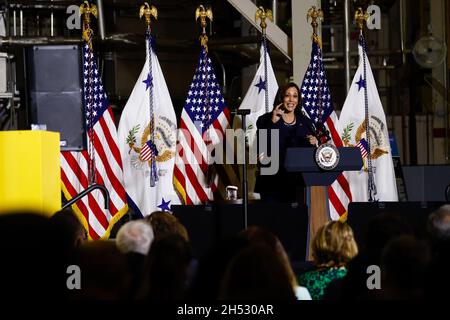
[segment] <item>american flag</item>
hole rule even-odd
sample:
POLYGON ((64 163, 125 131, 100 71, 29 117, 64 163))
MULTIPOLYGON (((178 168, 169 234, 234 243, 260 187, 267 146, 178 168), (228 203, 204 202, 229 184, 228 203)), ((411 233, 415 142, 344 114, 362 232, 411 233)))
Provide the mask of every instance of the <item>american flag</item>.
POLYGON ((91 182, 90 167, 95 175, 94 181, 105 186, 110 193, 110 210, 104 209, 104 199, 102 194, 99 190, 95 190, 75 203, 73 207, 88 232, 89 237, 93 239, 108 238, 112 227, 123 215, 127 210, 126 198, 123 186, 123 177, 122 162, 117 142, 117 132, 111 107, 106 96, 92 50, 88 43, 83 43, 83 51, 84 108, 86 115, 87 145, 91 146, 86 150, 79 152, 61 152, 61 171, 62 187, 65 197, 69 200, 88 187, 91 182))
POLYGON ((223 146, 225 131, 229 126, 230 120, 230 112, 227 108, 210 59, 206 48, 202 47, 197 68, 190 86, 181 117, 178 136, 176 157, 174 173, 174 184, 182 202, 186 204, 199 204, 213 200, 216 191, 223 195, 224 186, 230 184, 231 180, 236 181, 237 177, 230 167, 215 165, 212 172, 212 166, 207 164, 212 162, 212 149, 223 146))
MULTIPOLYGON (((302 83, 301 89, 302 107, 315 124, 324 124, 327 129, 330 133, 332 143, 338 147, 344 146, 337 131, 338 119, 333 106, 324 68, 321 49, 317 37, 314 37, 312 45, 311 59, 302 83)), ((347 211, 348 203, 352 201, 352 196, 348 181, 344 174, 341 174, 333 184, 328 187, 328 194, 330 206, 330 215, 333 220, 339 219, 340 217, 344 216, 347 211)))
POLYGON ((367 156, 368 152, 368 146, 367 142, 363 137, 358 143, 356 146, 357 147, 360 149, 362 158, 365 158, 367 156))
POLYGON ((155 144, 150 140, 145 143, 140 152, 140 156, 143 161, 148 161, 152 158, 153 154, 155 157, 158 156, 158 152, 155 144))

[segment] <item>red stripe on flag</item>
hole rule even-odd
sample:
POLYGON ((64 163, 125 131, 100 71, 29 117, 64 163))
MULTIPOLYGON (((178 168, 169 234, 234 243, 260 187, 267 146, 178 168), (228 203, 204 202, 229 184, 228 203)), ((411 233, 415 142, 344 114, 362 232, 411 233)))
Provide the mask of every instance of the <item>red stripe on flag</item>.
MULTIPOLYGON (((201 150, 198 145, 197 142, 190 132, 185 123, 183 118, 181 118, 180 127, 181 128, 186 141, 187 141, 188 145, 188 146, 181 144, 182 148, 189 148, 194 156, 203 173, 207 172, 207 163, 203 156, 203 154, 199 151, 201 150)), ((184 157, 183 162, 185 163, 188 161, 184 153, 184 157)), ((191 121, 188 118, 187 121, 191 121)), ((206 145, 204 148, 206 149, 206 145)))
POLYGON ((108 179, 113 187, 115 191, 123 202, 126 202, 126 198, 124 189, 123 189, 122 185, 113 171, 103 148, 97 135, 95 133, 95 139, 94 144, 97 155, 99 156, 101 160, 107 175, 108 179))
POLYGON ((205 192, 192 168, 190 164, 185 164, 185 170, 188 178, 195 191, 201 202, 205 202, 209 200, 210 200, 205 192))
MULTIPOLYGON (((111 135, 111 133, 106 123, 105 117, 101 117, 98 122, 100 125, 102 129, 102 133, 106 139, 108 143, 109 150, 110 150, 114 157, 121 170, 122 169, 123 169, 121 156, 120 153, 119 149, 114 139, 111 135)), ((109 107, 107 110, 110 116, 112 121, 114 121, 114 117, 112 112, 112 108, 109 107)))
POLYGON ((99 204, 91 192, 88 195, 88 203, 91 210, 97 220, 105 230, 108 228, 109 224, 104 213, 104 209, 100 208, 99 204))
MULTIPOLYGON (((77 161, 71 152, 63 152, 63 155, 65 159, 72 171, 77 177, 81 185, 84 189, 88 187, 88 182, 86 174, 82 169, 77 162, 77 161)), ((79 192, 76 192, 75 190, 75 193, 70 195, 73 197, 79 192)))
MULTIPOLYGON (((110 197, 109 206, 110 206, 109 211, 112 212, 117 212, 118 210, 114 204, 113 200, 112 202, 112 197, 110 197)), ((98 183, 100 184, 105 185, 102 177, 98 170, 96 170, 97 174, 98 183)), ((102 205, 103 207, 103 204, 102 205)))
MULTIPOLYGON (((83 216, 88 226, 89 231, 88 229, 89 236, 93 239, 98 239, 101 237, 90 227, 89 220, 89 216, 88 209, 82 201, 81 200, 76 202, 76 205, 83 216)), ((61 173, 61 179, 66 189, 73 198, 77 193, 75 189, 70 182, 66 175, 66 174, 62 168, 61 173)), ((67 152, 63 152, 63 154, 65 153, 67 152)), ((64 155, 63 156, 66 158, 64 155)))
POLYGON ((345 207, 344 207, 331 186, 328 187, 328 192, 329 198, 338 214, 340 215, 338 216, 342 216, 346 211, 345 207))
POLYGON ((343 147, 343 144, 341 139, 335 128, 334 123, 330 116, 329 116, 326 121, 334 143, 336 147, 343 147))
MULTIPOLYGON (((174 167, 174 175, 177 180, 179 184, 179 186, 184 190, 182 190, 186 198, 184 205, 189 205, 193 203, 187 193, 186 187, 186 183, 185 178, 181 171, 180 170, 176 164, 174 167)), ((181 193, 180 195, 180 199, 183 200, 182 197, 181 193)), ((182 191, 178 191, 179 193, 182 191)), ((183 164, 182 164, 183 166, 185 165, 183 164)))
POLYGON ((348 180, 346 178, 342 172, 338 177, 337 180, 347 196, 349 200, 349 202, 352 202, 352 196, 348 180))
POLYGON ((231 116, 230 110, 226 107, 224 107, 224 109, 222 111, 227 119, 228 121, 229 124, 230 122, 230 114, 231 116))

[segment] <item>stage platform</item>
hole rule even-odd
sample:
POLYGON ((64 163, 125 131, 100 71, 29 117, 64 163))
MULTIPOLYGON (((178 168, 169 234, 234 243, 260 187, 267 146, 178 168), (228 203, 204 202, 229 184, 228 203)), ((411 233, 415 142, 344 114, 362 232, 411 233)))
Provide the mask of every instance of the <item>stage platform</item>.
MULTIPOLYGON (((202 256, 215 244, 223 238, 235 235, 240 231, 244 229, 244 221, 242 205, 240 204, 217 203, 219 204, 213 204, 193 206, 187 206, 175 205, 171 207, 174 214, 187 229, 189 234, 194 255, 197 259, 202 256)), ((272 203, 255 202, 248 205, 248 225, 256 225, 264 227, 268 229, 278 236, 289 256, 292 261, 305 261, 308 230, 308 212, 306 206, 300 206, 296 203, 286 203, 282 204, 272 203)))

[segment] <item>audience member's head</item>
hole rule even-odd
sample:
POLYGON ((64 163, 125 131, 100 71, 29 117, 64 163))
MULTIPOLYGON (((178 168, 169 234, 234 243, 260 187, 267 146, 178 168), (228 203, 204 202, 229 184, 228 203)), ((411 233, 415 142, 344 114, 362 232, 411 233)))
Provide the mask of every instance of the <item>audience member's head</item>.
POLYGON ((260 245, 265 246, 270 249, 279 257, 283 264, 290 279, 292 286, 294 287, 298 286, 296 277, 289 260, 289 258, 283 246, 278 237, 268 230, 259 226, 251 226, 246 229, 241 231, 238 235, 247 241, 252 245, 260 245))
POLYGON ((139 298, 154 300, 177 300, 185 297, 187 274, 188 269, 191 259, 191 253, 189 244, 184 238, 177 234, 171 234, 155 240, 151 247, 144 270, 144 280, 139 298))
POLYGON ((149 222, 152 227, 154 234, 155 240, 159 239, 165 236, 170 235, 177 234, 181 236, 185 241, 189 241, 188 233, 186 229, 179 221, 174 215, 168 212, 156 211, 145 217, 145 221, 149 222))
POLYGON ((79 266, 81 273, 81 290, 71 290, 71 294, 73 299, 104 300, 112 300, 129 298, 133 279, 130 266, 126 255, 121 253, 118 249, 114 241, 99 240, 97 241, 89 241, 84 243, 77 249, 73 259, 73 264, 79 266))
POLYGON ((222 281, 221 289, 219 295, 219 299, 224 300, 238 300, 242 299, 259 300, 296 300, 296 298, 289 274, 287 272, 284 264, 280 258, 271 248, 266 245, 255 244, 247 246, 236 255, 229 263, 222 281))
POLYGON ((312 253, 313 259, 317 266, 325 267, 342 266, 346 264, 358 254, 358 248, 351 227, 346 223, 338 221, 330 221, 319 228, 313 240, 312 249, 312 253))
POLYGON ((196 272, 189 290, 188 299, 203 301, 209 299, 217 299, 218 297, 220 286, 227 266, 233 257, 243 248, 248 245, 248 241, 240 237, 233 236, 231 237, 225 237, 215 244, 202 256, 200 258, 196 272))
POLYGON ((0 295, 7 299, 22 299, 29 300, 37 298, 46 299, 60 298, 66 288, 65 284, 66 271, 64 250, 68 249, 64 245, 60 230, 51 223, 48 217, 34 213, 16 213, 10 214, 0 214, 0 295))
POLYGON ((414 237, 409 235, 402 235, 393 239, 387 244, 382 253, 381 262, 381 268, 383 276, 382 288, 384 294, 384 298, 422 298, 416 295, 421 292, 424 284, 423 282, 426 268, 430 262, 431 256, 428 245, 423 241, 418 240, 414 237))
POLYGON ((438 209, 429 215, 428 220, 428 226, 427 224, 428 233, 433 243, 433 244, 444 243, 450 243, 450 204, 442 206, 438 209))
POLYGON ((147 255, 154 238, 154 234, 152 228, 149 224, 142 220, 134 220, 126 223, 120 228, 116 236, 116 244, 119 250, 123 253, 134 252, 139 253, 143 255, 147 255))
POLYGON ((385 212, 377 215, 369 221, 368 228, 366 234, 366 249, 368 258, 372 262, 379 265, 382 251, 390 240, 400 235, 413 235, 413 229, 400 215, 394 212, 385 212))
POLYGON ((87 240, 87 233, 85 229, 76 215, 71 208, 66 209, 58 211, 50 218, 50 222, 59 230, 61 230, 64 241, 64 246, 70 250, 81 245, 85 241, 87 240))

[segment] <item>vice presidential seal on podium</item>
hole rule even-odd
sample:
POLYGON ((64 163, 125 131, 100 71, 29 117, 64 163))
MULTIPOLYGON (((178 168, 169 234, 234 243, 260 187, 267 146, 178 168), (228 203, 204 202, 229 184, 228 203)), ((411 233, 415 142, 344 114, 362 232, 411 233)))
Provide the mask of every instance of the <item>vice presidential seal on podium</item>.
POLYGON ((338 148, 334 146, 335 145, 328 143, 326 143, 321 145, 316 149, 315 156, 315 160, 317 164, 321 169, 326 170, 332 170, 336 168, 338 166, 340 158, 340 154, 338 148))

